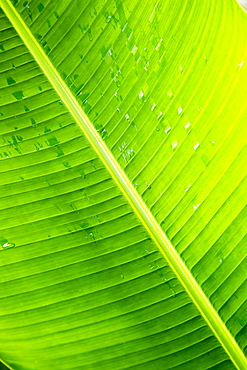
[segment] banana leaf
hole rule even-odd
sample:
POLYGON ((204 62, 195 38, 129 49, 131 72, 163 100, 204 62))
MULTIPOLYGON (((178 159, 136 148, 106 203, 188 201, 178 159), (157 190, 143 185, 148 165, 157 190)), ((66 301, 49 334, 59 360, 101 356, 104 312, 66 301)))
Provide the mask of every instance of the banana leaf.
POLYGON ((0 21, 0 221, 0 358, 10 369, 17 370, 172 369, 176 370, 247 369, 246 232, 247 44, 247 16, 235 0, 216 1, 168 0, 59 0, 1 0, 0 21))

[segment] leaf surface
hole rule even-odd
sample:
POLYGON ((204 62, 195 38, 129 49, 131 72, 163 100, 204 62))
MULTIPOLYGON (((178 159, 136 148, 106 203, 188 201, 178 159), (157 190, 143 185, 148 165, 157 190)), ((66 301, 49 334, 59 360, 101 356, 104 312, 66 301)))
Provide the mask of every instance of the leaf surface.
POLYGON ((8 0, 2 0, 1 27, 1 157, 1 312, 1 357, 14 369, 171 369, 246 368, 246 200, 246 127, 244 123, 246 112, 246 16, 234 1, 223 4, 203 0, 200 5, 186 1, 149 2, 144 6, 138 1, 79 2, 61 1, 58 6, 54 2, 14 1, 14 9, 8 0))

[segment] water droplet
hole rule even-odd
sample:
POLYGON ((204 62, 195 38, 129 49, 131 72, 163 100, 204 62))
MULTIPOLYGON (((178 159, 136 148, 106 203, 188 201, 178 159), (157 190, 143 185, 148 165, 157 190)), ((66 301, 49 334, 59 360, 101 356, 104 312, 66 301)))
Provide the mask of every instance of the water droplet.
POLYGON ((178 115, 181 115, 183 111, 183 109, 181 105, 177 110, 178 115))
POLYGON ((179 69, 181 73, 184 73, 184 70, 182 66, 179 66, 179 69))
POLYGON ((111 15, 108 15, 106 19, 106 23, 109 23, 112 17, 111 15))
POLYGON ((242 70, 240 69, 242 68, 245 61, 242 61, 242 62, 238 64, 238 70, 242 70))
POLYGON ((160 38, 159 42, 158 43, 155 48, 156 51, 158 51, 160 47, 162 42, 163 42, 163 38, 160 38))
POLYGON ((118 107, 116 110, 119 112, 121 112, 121 109, 118 107))
POLYGON ((170 133, 170 132, 172 128, 170 125, 165 131, 165 133, 168 133, 166 134, 170 133))
POLYGON ((123 142, 119 148, 118 146, 118 148, 122 154, 123 157, 125 161, 126 162, 128 163, 129 161, 135 154, 134 150, 131 148, 127 149, 128 146, 126 142, 123 142))
POLYGON ((187 122, 184 127, 185 129, 189 129, 191 127, 191 123, 189 122, 187 122))
POLYGON ((138 48, 135 44, 131 50, 131 53, 134 54, 135 54, 138 49, 138 48))
POLYGON ((69 168, 71 168, 71 165, 67 162, 63 162, 64 167, 69 168))
POLYGON ((178 142, 176 141, 175 140, 172 144, 172 150, 175 150, 178 145, 178 142))
POLYGON ((158 116, 157 117, 157 118, 160 122, 163 118, 163 112, 160 111, 158 116))
POLYGON ((198 209, 198 207, 202 204, 198 203, 197 205, 193 206, 194 211, 198 209))
POLYGON ((130 117, 127 113, 125 116, 126 120, 129 120, 130 117))
POLYGON ((123 33, 126 28, 127 27, 127 23, 125 23, 121 30, 123 33))
POLYGON ((167 92, 169 93, 167 94, 169 98, 172 98, 173 97, 173 93, 170 91, 171 92, 167 92))
POLYGON ((194 150, 196 150, 200 145, 200 143, 198 141, 194 146, 194 150))
POLYGON ((3 244, 2 247, 4 249, 9 249, 15 247, 15 245, 16 244, 7 242, 3 244))
POLYGON ((151 108, 152 112, 156 107, 157 106, 155 102, 151 108))
POLYGON ((144 97, 144 91, 142 90, 141 89, 138 95, 140 99, 144 97))
POLYGON ((101 136, 104 141, 108 136, 108 134, 106 130, 106 129, 103 128, 101 132, 101 136))
POLYGON ((187 187, 186 189, 185 187, 185 191, 188 191, 190 189, 191 185, 190 183, 187 187))

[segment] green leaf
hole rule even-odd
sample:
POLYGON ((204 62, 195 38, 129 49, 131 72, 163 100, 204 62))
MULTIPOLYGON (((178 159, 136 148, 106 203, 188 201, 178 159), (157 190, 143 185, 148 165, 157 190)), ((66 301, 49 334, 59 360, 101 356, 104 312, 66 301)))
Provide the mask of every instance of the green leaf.
POLYGON ((39 2, 1 0, 1 140, 0 144, 1 200, 0 260, 1 266, 0 307, 0 352, 3 362, 16 370, 63 369, 245 369, 247 313, 246 304, 246 101, 247 85, 246 58, 247 16, 236 2, 190 1, 150 1, 145 3, 135 0, 39 2))

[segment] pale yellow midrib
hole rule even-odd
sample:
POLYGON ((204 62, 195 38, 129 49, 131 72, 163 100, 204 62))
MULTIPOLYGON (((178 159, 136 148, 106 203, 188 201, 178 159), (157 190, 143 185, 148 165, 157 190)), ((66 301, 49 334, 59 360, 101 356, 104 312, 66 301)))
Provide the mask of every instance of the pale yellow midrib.
POLYGON ((84 112, 74 96, 62 79, 54 67, 45 53, 12 5, 8 0, 0 0, 0 4, 11 22, 38 64, 75 120, 78 124, 122 192, 128 201, 157 246, 173 270, 211 329, 230 357, 235 365, 239 370, 243 370, 247 369, 247 360, 243 353, 202 290, 195 280, 169 240, 126 175, 84 112))

